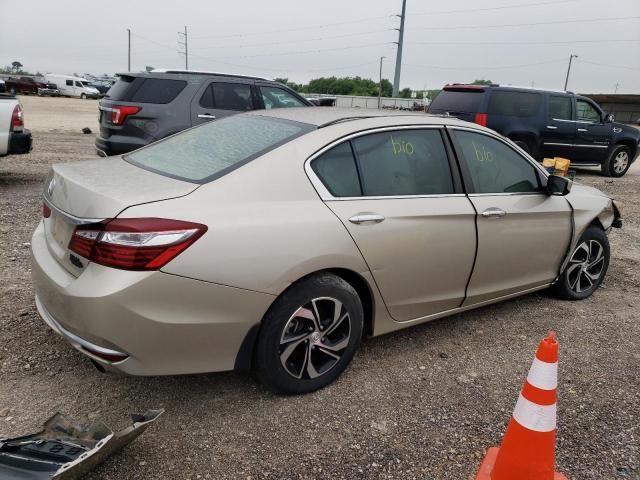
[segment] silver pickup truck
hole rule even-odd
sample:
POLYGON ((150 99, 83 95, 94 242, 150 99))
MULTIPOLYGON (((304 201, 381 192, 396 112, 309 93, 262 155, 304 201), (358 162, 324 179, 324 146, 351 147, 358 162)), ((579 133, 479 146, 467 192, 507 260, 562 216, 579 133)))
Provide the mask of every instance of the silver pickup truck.
POLYGON ((0 93, 0 155, 28 153, 32 147, 32 139, 31 132, 24 128, 23 110, 21 104, 15 96, 10 94, 0 93))

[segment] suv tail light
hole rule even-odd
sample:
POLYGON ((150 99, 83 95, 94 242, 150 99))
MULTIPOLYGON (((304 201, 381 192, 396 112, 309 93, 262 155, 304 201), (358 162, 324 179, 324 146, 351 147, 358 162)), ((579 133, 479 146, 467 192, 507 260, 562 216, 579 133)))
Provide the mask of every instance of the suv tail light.
POLYGON ((22 131, 24 126, 23 116, 23 112, 22 108, 18 103, 15 107, 12 113, 11 121, 10 126, 10 131, 22 131))
POLYGON ((168 219, 154 218, 124 218, 122 219, 108 219, 103 222, 76 227, 69 244, 69 250, 95 263, 119 269, 142 271, 160 269, 192 244, 207 231, 207 226, 201 224, 168 219))
POLYGON ((111 123, 115 125, 123 125, 125 121, 128 116, 134 115, 141 111, 142 108, 137 106, 122 106, 116 105, 111 108, 111 123))
POLYGON ((486 113, 477 113, 475 114, 474 123, 475 123, 486 127, 487 125, 488 118, 486 113))

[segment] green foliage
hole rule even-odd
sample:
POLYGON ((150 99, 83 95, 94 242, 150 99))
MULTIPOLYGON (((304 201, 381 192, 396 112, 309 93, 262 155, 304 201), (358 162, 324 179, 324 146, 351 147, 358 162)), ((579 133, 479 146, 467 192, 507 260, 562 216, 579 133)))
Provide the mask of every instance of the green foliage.
POLYGON ((399 92, 399 97, 402 98, 411 98, 412 90, 409 88, 405 88, 400 91, 399 92))
POLYGON ((472 82, 473 85, 490 85, 494 83, 491 80, 477 79, 472 82))
MULTIPOLYGON (((299 92, 304 93, 313 93, 337 95, 378 96, 379 94, 380 86, 378 82, 370 79, 365 79, 358 76, 354 77, 338 77, 332 76, 313 79, 306 85, 290 82, 288 78, 274 78, 275 81, 282 83, 299 92)), ((382 96, 389 97, 392 95, 392 84, 388 79, 382 79, 382 96)))
POLYGON ((30 73, 22 69, 23 65, 20 61, 13 61, 11 64, 4 67, 0 67, 0 74, 17 75, 30 75, 30 73))

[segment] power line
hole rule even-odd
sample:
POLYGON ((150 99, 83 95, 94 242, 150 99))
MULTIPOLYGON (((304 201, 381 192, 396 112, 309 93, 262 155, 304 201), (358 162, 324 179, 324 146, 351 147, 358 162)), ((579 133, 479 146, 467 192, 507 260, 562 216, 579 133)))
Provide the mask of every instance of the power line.
POLYGON ((472 66, 456 67, 446 66, 426 65, 408 64, 404 65, 409 66, 416 68, 436 69, 447 70, 462 70, 485 69, 490 69, 494 70, 514 68, 520 68, 552 64, 560 62, 564 62, 567 60, 564 58, 557 59, 541 62, 525 64, 514 65, 496 66, 489 67, 483 66, 472 66))
POLYGON ((257 46, 289 45, 292 43, 329 40, 340 38, 344 38, 364 35, 376 33, 381 33, 393 31, 396 29, 389 28, 387 29, 381 29, 362 32, 358 32, 339 35, 333 35, 329 37, 312 37, 312 38, 283 41, 264 43, 265 42, 240 45, 219 45, 207 47, 197 47, 196 50, 202 50, 222 48, 247 48, 257 46))
POLYGON ((474 12, 489 11, 511 9, 549 5, 556 5, 566 3, 574 3, 579 0, 560 0, 558 1, 549 1, 533 3, 522 4, 493 7, 487 7, 468 9, 460 10, 462 9, 454 10, 427 12, 412 14, 412 16, 436 15, 462 13, 474 12))
POLYGON ((322 29, 334 26, 347 25, 351 24, 368 22, 372 20, 389 19, 393 17, 393 15, 383 15, 385 16, 380 16, 364 18, 353 20, 334 23, 293 28, 291 29, 283 29, 248 33, 223 35, 191 37, 194 39, 210 39, 231 38, 255 36, 275 34, 279 34, 287 32, 304 31, 315 29, 322 29))
POLYGON ((585 23, 611 21, 624 21, 638 19, 640 18, 640 16, 630 16, 626 17, 616 17, 604 18, 588 19, 568 20, 558 21, 536 22, 529 23, 507 24, 481 25, 465 25, 445 26, 441 27, 435 26, 430 26, 428 30, 447 30, 470 29, 499 28, 530 26, 551 25, 562 24, 585 23))
POLYGON ((518 45, 550 45, 567 44, 590 43, 621 43, 625 42, 640 43, 640 40, 636 39, 593 39, 589 40, 578 40, 556 41, 525 41, 493 42, 449 42, 445 41, 433 42, 414 42, 415 45, 492 45, 499 45, 503 46, 518 45))
POLYGON ((638 67, 618 65, 594 62, 586 60, 580 59, 576 60, 577 63, 584 63, 593 65, 598 66, 600 66, 612 68, 618 68, 632 70, 640 70, 640 66, 638 67))

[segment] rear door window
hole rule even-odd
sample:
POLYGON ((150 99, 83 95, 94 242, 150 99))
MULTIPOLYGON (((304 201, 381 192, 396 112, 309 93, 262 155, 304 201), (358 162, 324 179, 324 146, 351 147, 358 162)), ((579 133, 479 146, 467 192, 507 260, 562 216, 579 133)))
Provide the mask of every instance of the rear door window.
POLYGON ((187 82, 183 80, 145 78, 143 82, 131 95, 128 101, 140 103, 144 103, 167 104, 174 100, 177 96, 186 86, 187 82))
POLYGON ((71 80, 66 80, 65 83, 68 86, 73 86, 73 81, 71 80))
POLYGON ((497 90, 493 90, 489 101, 488 112, 489 115, 495 115, 521 117, 533 117, 537 115, 542 104, 543 97, 541 93, 511 91, 497 90))
POLYGON ((370 134, 352 140, 357 157, 365 196, 396 196, 446 194, 454 193, 453 181, 448 159, 440 131, 435 129, 418 129, 414 130, 399 130, 370 134))
POLYGON ((213 82, 207 88, 200 100, 200 105, 205 108, 213 108, 225 110, 240 111, 248 111, 254 109, 253 98, 250 84, 213 82))
POLYGON ((572 97, 564 95, 549 95, 548 100, 548 119, 553 120, 553 119, 568 120, 572 120, 572 97))
POLYGON ((259 156, 313 129, 311 125, 279 119, 250 115, 234 115, 214 122, 209 122, 152 144, 125 156, 125 160, 146 169, 171 177, 195 183, 205 183, 217 178, 259 156))
POLYGON ((468 112, 478 112, 484 95, 484 89, 474 89, 454 91, 445 89, 438 94, 429 107, 430 111, 468 112))

